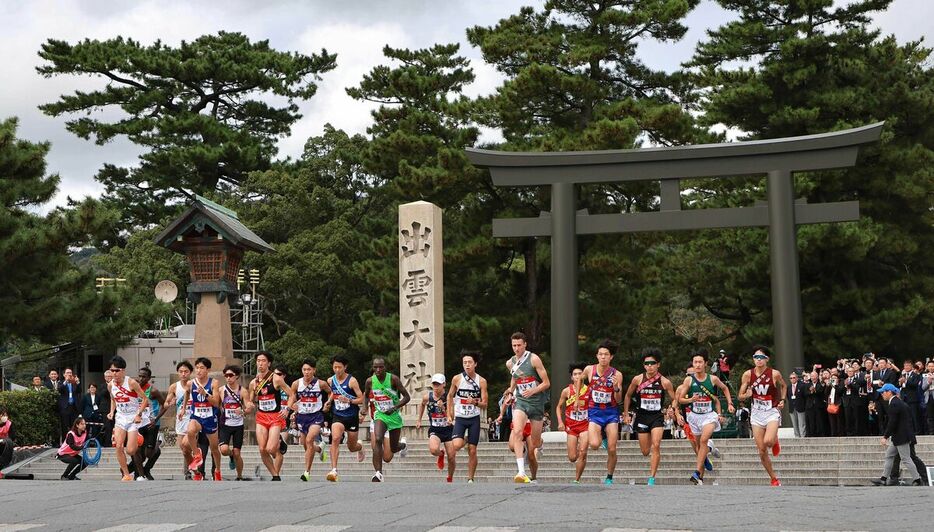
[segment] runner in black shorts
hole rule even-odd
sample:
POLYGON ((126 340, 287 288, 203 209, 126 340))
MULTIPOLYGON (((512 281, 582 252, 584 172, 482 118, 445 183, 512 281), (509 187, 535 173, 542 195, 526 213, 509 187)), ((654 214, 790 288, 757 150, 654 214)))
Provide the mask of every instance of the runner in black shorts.
POLYGON ((443 374, 439 373, 432 376, 431 383, 433 388, 423 398, 420 404, 416 421, 416 429, 420 429, 422 416, 427 408, 429 423, 428 434, 430 454, 437 457, 437 466, 439 470, 444 468, 446 451, 448 458, 448 469, 447 482, 452 482, 456 466, 455 451, 452 439, 453 428, 448 417, 444 386, 446 380, 443 374))
POLYGON ((332 410, 331 432, 331 460, 332 470, 326 475, 327 481, 336 482, 339 478, 337 470, 339 447, 345 433, 347 434, 347 447, 350 452, 357 452, 358 462, 362 462, 365 458, 363 446, 358 440, 358 434, 360 418, 360 406, 364 401, 363 393, 356 378, 345 372, 350 362, 344 355, 337 355, 332 358, 332 369, 334 374, 328 382, 333 393, 323 407, 325 411, 332 410))
POLYGON ((623 417, 625 423, 633 425, 638 437, 642 454, 647 457, 651 451, 650 472, 647 485, 655 485, 655 478, 660 462, 660 446, 664 433, 664 412, 662 408, 663 396, 666 392, 670 400, 669 408, 673 410, 679 425, 683 423, 679 408, 672 408, 677 402, 671 381, 658 372, 661 356, 660 350, 656 348, 647 348, 641 353, 645 372, 634 377, 625 395, 623 405, 623 417), (634 422, 630 415, 630 403, 635 393, 638 404, 634 422))
POLYGON ((223 371, 225 385, 214 388, 220 408, 221 421, 219 425, 219 448, 222 455, 229 457, 229 468, 237 472, 236 480, 242 480, 243 464, 241 453, 244 436, 244 391, 239 382, 242 370, 238 365, 227 365, 223 371))
MULTIPOLYGON (((453 425, 453 448, 455 453, 467 445, 468 449, 468 483, 473 483, 478 461, 477 454, 480 432, 480 418, 488 403, 487 380, 476 373, 476 369, 480 356, 479 352, 465 350, 461 352, 463 372, 453 377, 448 396, 447 413, 448 419, 453 425)), ((449 458, 453 458, 455 454, 451 454, 449 458)))

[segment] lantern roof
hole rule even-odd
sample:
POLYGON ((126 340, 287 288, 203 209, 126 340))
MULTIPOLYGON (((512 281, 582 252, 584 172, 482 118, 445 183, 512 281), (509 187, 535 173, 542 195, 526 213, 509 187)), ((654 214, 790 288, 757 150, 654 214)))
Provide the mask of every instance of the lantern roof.
POLYGON ((176 252, 185 253, 185 246, 182 237, 193 232, 200 233, 204 232, 205 227, 210 227, 218 236, 243 249, 262 253, 274 251, 273 247, 252 231, 240 221, 236 212, 199 195, 186 211, 172 222, 155 238, 155 242, 176 252))

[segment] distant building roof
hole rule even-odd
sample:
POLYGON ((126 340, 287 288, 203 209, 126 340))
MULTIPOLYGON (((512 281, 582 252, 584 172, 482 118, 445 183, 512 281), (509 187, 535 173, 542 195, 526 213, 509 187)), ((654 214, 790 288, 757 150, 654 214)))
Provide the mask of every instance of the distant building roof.
POLYGON ((191 227, 195 227, 201 224, 208 224, 219 234, 232 243, 243 248, 261 253, 274 251, 273 247, 243 224, 239 219, 237 213, 201 196, 196 196, 196 199, 184 213, 177 218, 155 238, 155 242, 174 251, 182 252, 177 237, 187 232, 191 227))

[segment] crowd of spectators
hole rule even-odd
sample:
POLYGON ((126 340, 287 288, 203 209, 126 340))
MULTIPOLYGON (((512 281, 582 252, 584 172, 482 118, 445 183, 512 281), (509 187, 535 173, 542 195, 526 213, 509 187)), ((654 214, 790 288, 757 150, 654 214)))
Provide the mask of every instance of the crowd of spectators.
POLYGON ((905 360, 899 368, 894 360, 867 353, 860 359, 839 359, 835 367, 823 368, 819 365, 813 366, 811 371, 798 371, 789 375, 786 401, 796 437, 853 436, 881 435, 885 429, 887 420, 887 408, 879 390, 887 383, 899 388, 898 395, 908 409, 911 424, 915 434, 934 434, 934 360, 921 361, 905 360))

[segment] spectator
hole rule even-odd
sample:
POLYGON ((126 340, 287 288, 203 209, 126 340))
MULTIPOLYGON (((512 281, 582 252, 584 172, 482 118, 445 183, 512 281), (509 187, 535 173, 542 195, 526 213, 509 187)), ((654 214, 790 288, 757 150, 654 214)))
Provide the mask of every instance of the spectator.
POLYGON ((79 381, 70 368, 64 369, 64 380, 59 388, 58 409, 59 417, 61 425, 61 434, 64 436, 71 428, 75 420, 79 414, 79 408, 81 404, 81 392, 79 388, 79 381))
POLYGON ((902 400, 907 406, 910 412, 913 426, 913 430, 915 434, 922 434, 922 420, 920 400, 921 398, 921 375, 915 371, 914 364, 910 359, 903 362, 903 370, 899 380, 901 388, 900 396, 902 400))
POLYGON ((878 369, 878 362, 872 358, 864 358, 862 371, 861 371, 865 384, 865 388, 862 393, 867 409, 866 428, 865 432, 861 431, 859 435, 879 435, 876 419, 875 413, 878 407, 877 403, 880 399, 878 389, 883 384, 879 378, 881 370, 878 369))
POLYGON ((852 436, 865 435, 866 426, 868 415, 864 390, 866 384, 861 372, 858 372, 858 363, 855 363, 847 368, 847 378, 844 384, 845 390, 843 402, 844 418, 847 436, 852 436))
POLYGON ((804 383, 800 382, 797 374, 793 372, 789 375, 788 396, 787 401, 794 430, 794 434, 796 438, 806 437, 807 434, 805 413, 806 409, 806 388, 804 383))
POLYGON ((720 379, 727 384, 730 378, 731 369, 735 361, 735 358, 728 354, 725 350, 721 349, 719 352, 719 357, 716 364, 718 368, 720 379))
POLYGON ((897 473, 894 469, 894 460, 897 455, 905 465, 911 475, 913 485, 921 485, 920 475, 914 462, 911 457, 910 444, 914 438, 910 413, 905 403, 897 397, 898 387, 886 382, 881 389, 881 397, 887 404, 887 424, 883 432, 881 443, 886 447, 885 462, 882 478, 891 477, 893 473, 897 473))
POLYGON ((86 420, 79 415, 72 424, 58 452, 58 459, 68 465, 62 475, 60 480, 79 480, 76 475, 88 466, 84 461, 81 455, 87 435, 86 428, 86 420))
POLYGON ((927 435, 934 435, 934 360, 928 360, 926 367, 926 372, 923 377, 922 382, 923 402, 925 406, 927 430, 927 435))
POLYGON ((47 388, 43 384, 42 379, 39 375, 35 375, 32 379, 32 384, 29 389, 32 391, 41 391, 47 388))
POLYGON ((823 416, 826 415, 826 401, 824 397, 824 386, 819 377, 817 371, 812 371, 809 375, 808 379, 805 383, 806 387, 805 396, 805 412, 807 432, 807 436, 812 437, 821 437, 825 435, 825 425, 823 416))
POLYGON ((97 385, 92 383, 88 387, 88 392, 83 395, 80 409, 82 415, 86 421, 100 423, 104 418, 104 413, 109 411, 109 402, 106 409, 102 407, 101 396, 98 392, 97 385))
POLYGON ((751 434, 751 427, 750 410, 746 407, 745 402, 740 402, 740 408, 736 410, 737 436, 739 438, 750 438, 751 434))
POLYGON ((844 422, 843 401, 846 392, 845 387, 839 373, 838 368, 832 368, 829 373, 829 378, 825 382, 825 392, 828 416, 829 434, 832 438, 846 435, 844 422))
POLYGON ((0 471, 12 462, 13 451, 16 444, 16 434, 12 422, 9 418, 9 413, 5 407, 0 406, 0 471))
POLYGON ((59 374, 58 371, 54 369, 49 371, 48 377, 44 380, 43 385, 48 389, 54 392, 58 393, 62 382, 59 378, 59 374))

